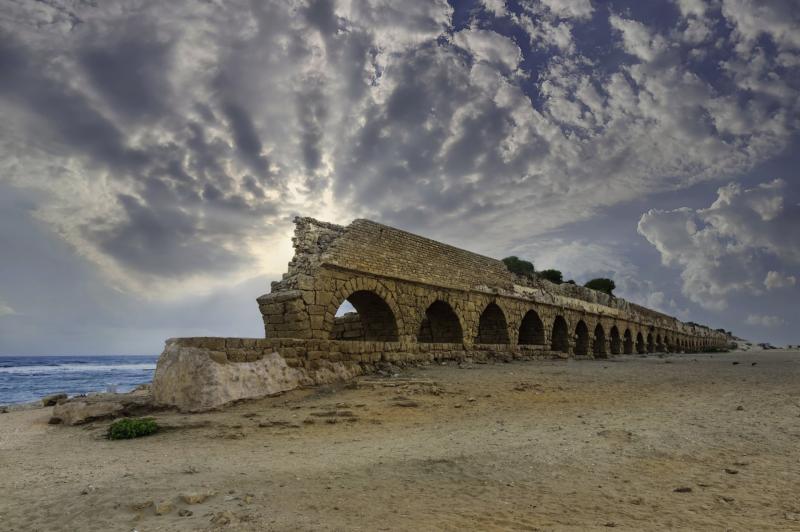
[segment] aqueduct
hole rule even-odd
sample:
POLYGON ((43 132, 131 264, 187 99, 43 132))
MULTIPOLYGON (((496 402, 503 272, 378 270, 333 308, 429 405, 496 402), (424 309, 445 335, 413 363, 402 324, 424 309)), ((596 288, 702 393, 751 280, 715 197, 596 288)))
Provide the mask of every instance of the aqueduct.
MULTIPOLYGON (((282 280, 273 283, 271 292, 257 299, 265 327, 265 338, 181 338, 168 341, 165 353, 186 348, 220 363, 251 362, 278 355, 288 367, 311 373, 335 366, 358 372, 362 366, 380 362, 410 362, 469 358, 533 358, 552 357, 603 358, 620 354, 696 351, 728 347, 729 339, 726 333, 683 321, 587 288, 569 284, 556 285, 545 280, 516 276, 500 261, 367 220, 356 220, 346 227, 306 218, 295 218, 294 255, 282 280), (347 300, 357 312, 337 316, 337 309, 347 300)), ((178 401, 166 385, 162 387, 167 403, 178 401)), ((154 384, 162 372, 160 361, 154 384)))
POLYGON ((268 338, 295 338, 373 344, 360 359, 365 361, 458 356, 470 351, 513 354, 598 357, 627 353, 682 351, 725 347, 729 342, 726 334, 682 321, 584 287, 519 277, 508 271, 502 262, 367 220, 357 220, 345 228, 308 218, 297 218, 294 242, 296 254, 282 280, 273 284, 271 293, 258 299, 268 338), (347 299, 358 313, 336 317, 336 310, 347 299))

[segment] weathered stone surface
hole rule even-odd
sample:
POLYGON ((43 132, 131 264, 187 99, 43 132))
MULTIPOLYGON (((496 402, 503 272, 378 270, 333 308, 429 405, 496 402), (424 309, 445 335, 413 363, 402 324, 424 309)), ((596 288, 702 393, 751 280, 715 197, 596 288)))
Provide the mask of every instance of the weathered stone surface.
POLYGON ((54 408, 50 422, 71 425, 76 425, 102 419, 108 419, 123 416, 139 415, 148 412, 152 409, 152 399, 150 394, 139 391, 131 394, 100 394, 83 397, 76 397, 58 404, 54 408))
POLYGON ((173 511, 175 507, 173 502, 170 500, 161 500, 163 501, 158 501, 154 503, 154 513, 157 515, 165 515, 173 511))
MULTIPOLYGON (((238 400, 260 398, 304 386, 349 380, 363 372, 359 364, 326 361, 321 361, 315 368, 290 367, 285 359, 274 351, 261 355, 258 360, 226 363, 216 362, 216 351, 201 347, 187 346, 182 341, 171 341, 167 345, 158 362, 152 386, 154 402, 160 406, 172 406, 187 412, 202 411, 220 407, 238 400)), ((233 352, 227 358, 236 358, 237 353, 233 352)))
POLYGON ((253 399, 297 388, 304 379, 299 371, 286 365, 285 360, 276 353, 271 353, 254 362, 220 363, 214 351, 201 348, 185 347, 172 343, 167 345, 158 362, 152 386, 156 404, 173 406, 183 411, 201 411, 219 407, 241 399, 253 399))
POLYGON ((215 492, 211 491, 200 491, 198 492, 187 492, 180 495, 181 499, 187 504, 193 505, 196 504, 200 504, 204 502, 211 497, 215 495, 215 492))
POLYGON ((60 402, 64 402, 68 397, 66 393, 56 393, 58 394, 53 394, 46 396, 42 398, 42 406, 54 406, 60 402))

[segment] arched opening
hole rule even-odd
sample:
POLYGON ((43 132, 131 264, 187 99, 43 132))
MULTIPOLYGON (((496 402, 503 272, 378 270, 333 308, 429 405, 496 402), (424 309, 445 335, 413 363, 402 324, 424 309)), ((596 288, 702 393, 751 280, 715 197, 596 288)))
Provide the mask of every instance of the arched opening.
POLYGON ((619 332, 617 326, 612 326, 610 333, 610 348, 611 354, 616 355, 621 354, 622 350, 622 344, 619 332))
POLYGON ((638 334, 637 332, 636 345, 636 350, 638 354, 643 354, 646 352, 646 348, 643 336, 641 332, 639 332, 638 334))
POLYGON ((585 356, 588 354, 589 346, 589 335, 588 328, 583 320, 581 320, 576 324, 575 335, 575 356, 585 356))
POLYGON ((398 340, 398 328, 394 314, 388 304, 376 293, 366 290, 352 292, 340 306, 336 313, 331 334, 331 339, 342 340, 383 341, 393 342, 398 340))
POLYGON ((476 343, 481 344, 506 344, 510 343, 507 322, 504 313, 496 303, 490 303, 484 310, 480 317, 479 321, 478 334, 476 339, 476 343))
POLYGON ((647 352, 649 353, 653 353, 655 345, 654 344, 654 339, 652 333, 648 333, 647 338, 647 352))
POLYGON ((632 334, 630 329, 626 329, 624 334, 623 347, 623 354, 633 354, 633 341, 632 334))
POLYGON ((664 340, 664 346, 665 352, 669 352, 668 353, 673 351, 673 347, 671 339, 669 337, 665 335, 664 340))
POLYGON ((664 352, 664 346, 661 335, 657 333, 656 337, 656 341, 655 348, 656 352, 664 352))
POLYGON ((518 344, 523 345, 545 345, 545 335, 544 326, 539 316, 534 310, 530 310, 525 315, 520 326, 518 344))
POLYGON ((551 339, 551 347, 552 351, 568 353, 569 349, 568 328, 566 321, 562 316, 556 316, 556 317, 553 323, 551 339))
POLYGON ((449 304, 440 300, 435 300, 426 310, 419 329, 418 336, 418 342, 429 343, 463 343, 463 331, 457 315, 449 304))
POLYGON ((603 327, 598 323, 594 330, 593 347, 593 354, 595 358, 604 358, 607 356, 606 351, 606 347, 605 343, 606 339, 603 327))

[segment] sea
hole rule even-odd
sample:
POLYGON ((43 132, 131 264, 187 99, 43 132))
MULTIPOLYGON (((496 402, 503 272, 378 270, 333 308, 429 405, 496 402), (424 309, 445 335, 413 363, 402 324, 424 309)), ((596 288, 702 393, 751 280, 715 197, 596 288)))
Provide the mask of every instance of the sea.
POLYGON ((7 405, 32 402, 50 394, 65 392, 70 396, 95 392, 126 392, 143 383, 149 383, 152 379, 158 356, 8 356, 0 355, 0 405, 7 405))

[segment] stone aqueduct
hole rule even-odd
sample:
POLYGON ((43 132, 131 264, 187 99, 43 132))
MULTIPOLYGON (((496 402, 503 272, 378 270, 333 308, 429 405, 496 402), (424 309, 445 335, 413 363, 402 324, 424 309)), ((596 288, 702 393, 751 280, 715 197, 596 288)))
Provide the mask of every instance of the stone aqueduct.
POLYGON ((459 358, 474 354, 513 356, 606 357, 614 354, 693 351, 728 347, 728 335, 699 325, 684 323, 674 318, 589 289, 573 285, 555 285, 545 280, 521 278, 508 271, 502 262, 367 220, 357 220, 345 227, 306 218, 295 219, 294 256, 282 280, 273 284, 271 293, 258 298, 267 339, 252 347, 276 348, 294 365, 307 365, 317 359, 358 362, 459 358), (358 313, 335 315, 343 301, 349 301, 358 313))
POLYGON ((298 217, 293 241, 296 252, 283 279, 272 284, 272 292, 257 299, 265 324, 266 338, 195 337, 169 339, 158 362, 152 386, 155 403, 188 411, 201 411, 244 399, 261 397, 303 386, 346 380, 374 369, 377 363, 496 358, 605 357, 620 353, 691 351, 727 347, 727 334, 682 321, 582 287, 519 277, 509 272, 502 262, 366 220, 357 220, 345 227, 298 217), (337 316, 337 309, 347 299, 358 312, 337 316))

